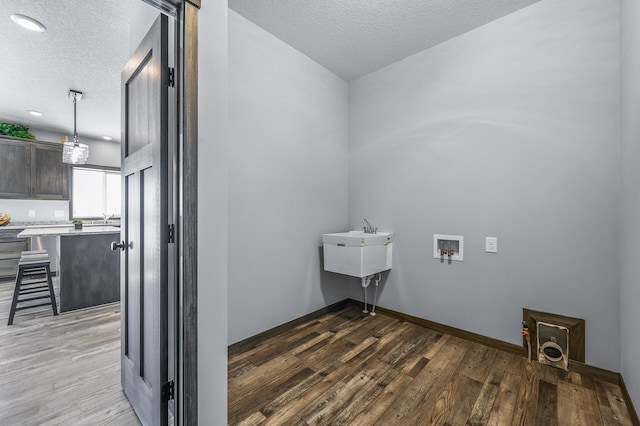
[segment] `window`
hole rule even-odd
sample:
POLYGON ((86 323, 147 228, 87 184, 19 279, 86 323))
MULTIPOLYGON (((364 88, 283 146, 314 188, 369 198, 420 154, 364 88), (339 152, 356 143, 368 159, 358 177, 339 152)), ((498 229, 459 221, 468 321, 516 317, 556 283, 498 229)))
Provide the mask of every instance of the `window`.
POLYGON ((73 188, 72 193, 72 218, 101 218, 105 215, 115 217, 120 217, 121 211, 120 207, 121 201, 121 179, 119 170, 110 170, 98 168, 90 168, 74 167, 72 175, 73 188))

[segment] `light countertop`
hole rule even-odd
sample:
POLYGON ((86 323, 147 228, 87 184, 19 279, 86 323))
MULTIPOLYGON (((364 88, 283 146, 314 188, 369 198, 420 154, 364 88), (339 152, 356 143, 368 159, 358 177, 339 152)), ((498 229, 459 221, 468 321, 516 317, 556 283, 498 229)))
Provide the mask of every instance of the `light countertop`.
MULTIPOLYGON (((62 221, 43 221, 21 222, 10 221, 7 225, 0 226, 0 230, 9 230, 22 229, 35 228, 64 227, 73 227, 72 222, 68 220, 62 221)), ((109 219, 105 225, 102 220, 84 220, 84 227, 99 226, 119 226, 121 220, 117 219, 109 219)))
POLYGON ((77 231, 74 227, 52 227, 30 228, 25 229, 17 235, 19 238, 32 237, 55 236, 79 236, 86 235, 105 234, 120 233, 120 228, 112 226, 86 226, 77 231))
POLYGON ((55 222, 54 221, 32 222, 15 222, 11 221, 9 224, 1 226, 0 230, 6 230, 34 228, 55 227, 70 227, 74 225, 69 221, 65 221, 63 222, 59 221, 55 222))

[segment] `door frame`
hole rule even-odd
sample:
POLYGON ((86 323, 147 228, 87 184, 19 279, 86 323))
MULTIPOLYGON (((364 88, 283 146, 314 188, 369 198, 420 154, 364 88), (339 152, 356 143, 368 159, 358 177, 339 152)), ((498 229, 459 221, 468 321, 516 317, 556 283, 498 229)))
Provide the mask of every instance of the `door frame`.
POLYGON ((172 159, 177 166, 177 193, 167 194, 178 202, 177 211, 183 213, 174 215, 177 271, 177 301, 175 311, 176 324, 175 337, 176 341, 174 413, 175 425, 198 425, 198 353, 197 337, 198 333, 197 280, 197 188, 198 96, 198 11, 201 6, 201 0, 141 0, 175 18, 177 27, 175 33, 175 69, 176 105, 170 105, 177 113, 177 158, 172 159))

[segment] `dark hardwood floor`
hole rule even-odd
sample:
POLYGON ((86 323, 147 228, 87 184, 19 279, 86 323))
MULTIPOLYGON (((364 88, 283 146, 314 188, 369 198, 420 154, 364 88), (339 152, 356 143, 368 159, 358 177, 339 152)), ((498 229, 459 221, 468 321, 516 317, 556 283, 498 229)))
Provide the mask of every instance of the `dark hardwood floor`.
POLYGON ((349 306, 341 310, 327 314, 255 343, 234 345, 229 350, 228 412, 229 424, 240 425, 486 425, 632 425, 619 385, 601 381, 594 377, 573 372, 569 373, 535 363, 528 363, 526 359, 380 314, 373 316, 361 313, 359 308, 349 306))
POLYGON ((64 313, 56 317, 52 316, 50 307, 41 307, 17 312, 12 326, 6 326, 14 287, 13 282, 0 282, 0 384, 0 425, 139 425, 138 419, 129 404, 120 387, 120 307, 118 303, 64 313))

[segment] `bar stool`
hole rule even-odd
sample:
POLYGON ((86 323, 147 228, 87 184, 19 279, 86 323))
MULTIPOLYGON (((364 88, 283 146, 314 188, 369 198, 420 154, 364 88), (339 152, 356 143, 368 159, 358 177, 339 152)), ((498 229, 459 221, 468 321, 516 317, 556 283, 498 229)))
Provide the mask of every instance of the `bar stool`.
POLYGON ((8 325, 12 325, 14 317, 16 311, 31 308, 50 305, 52 306, 53 315, 58 315, 56 300, 51 277, 50 266, 50 261, 47 252, 43 250, 35 250, 33 251, 23 251, 18 265, 18 269, 12 304, 9 317, 8 325), (46 303, 30 304, 26 306, 18 306, 19 303, 28 302, 42 299, 50 299, 46 303), (44 291, 49 293, 43 295, 44 291), (19 298, 24 295, 26 298, 19 298))

